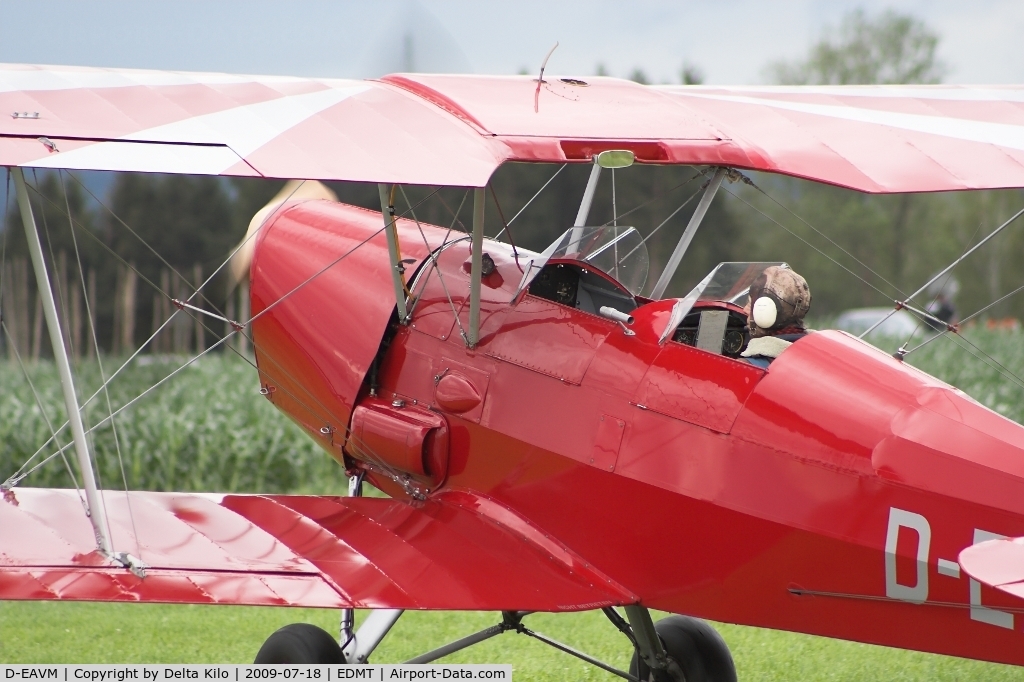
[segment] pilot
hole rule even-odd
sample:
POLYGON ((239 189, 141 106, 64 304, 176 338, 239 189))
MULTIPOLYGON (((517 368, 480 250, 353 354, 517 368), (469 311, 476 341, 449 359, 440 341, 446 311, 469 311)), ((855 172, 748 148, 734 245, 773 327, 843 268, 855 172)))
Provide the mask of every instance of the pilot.
POLYGON ((808 333, 803 321, 811 305, 811 295, 806 280, 793 270, 771 265, 751 284, 746 309, 751 339, 741 355, 754 365, 765 367, 795 341, 808 333))

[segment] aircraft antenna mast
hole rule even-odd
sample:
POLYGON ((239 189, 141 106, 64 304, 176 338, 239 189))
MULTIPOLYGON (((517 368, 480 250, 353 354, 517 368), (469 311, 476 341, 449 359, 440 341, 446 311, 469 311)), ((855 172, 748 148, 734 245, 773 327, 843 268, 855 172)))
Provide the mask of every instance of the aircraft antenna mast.
POLYGON ((60 326, 55 302, 26 186, 22 168, 13 167, 9 170, 14 179, 17 200, 26 234, 28 248, 35 273, 43 311, 50 337, 55 361, 59 374, 76 454, 83 479, 89 518, 95 533, 98 548, 106 557, 115 558, 106 524, 106 515, 102 497, 97 488, 93 465, 77 400, 72 373, 60 326))

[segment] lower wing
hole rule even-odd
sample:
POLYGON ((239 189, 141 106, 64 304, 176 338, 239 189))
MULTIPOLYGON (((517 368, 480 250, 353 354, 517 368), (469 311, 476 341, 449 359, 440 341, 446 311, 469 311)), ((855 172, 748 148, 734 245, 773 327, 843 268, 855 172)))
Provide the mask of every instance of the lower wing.
POLYGON ((244 604, 366 608, 568 611, 634 603, 639 599, 522 519, 484 498, 452 492, 415 505, 392 499, 309 496, 225 495, 195 493, 103 492, 114 550, 132 555, 135 572, 97 552, 92 528, 76 490, 20 488, 9 491, 0 502, 0 599, 46 599, 244 604))
POLYGON ((982 583, 1006 593, 1024 599, 1024 537, 991 540, 967 547, 959 554, 959 563, 970 576, 982 583))

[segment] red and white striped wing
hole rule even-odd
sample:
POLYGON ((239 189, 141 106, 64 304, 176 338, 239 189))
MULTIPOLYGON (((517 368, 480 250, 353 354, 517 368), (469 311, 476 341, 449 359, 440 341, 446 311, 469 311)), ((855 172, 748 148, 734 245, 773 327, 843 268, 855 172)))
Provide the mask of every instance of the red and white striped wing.
POLYGON ((724 88, 681 86, 646 86, 611 78, 565 79, 550 77, 540 86, 530 77, 395 75, 376 81, 320 79, 0 64, 0 165, 276 177, 482 187, 503 161, 588 162, 595 151, 611 148, 633 149, 640 162, 725 165, 787 174, 870 192, 934 191, 1024 186, 1024 86, 893 86, 724 88))
POLYGON ((377 82, 85 68, 2 65, 0 73, 0 165, 57 168, 364 181, 378 181, 481 187, 506 155, 501 144, 477 133, 435 106, 401 90, 377 82), (50 139, 57 152, 37 138, 50 139))

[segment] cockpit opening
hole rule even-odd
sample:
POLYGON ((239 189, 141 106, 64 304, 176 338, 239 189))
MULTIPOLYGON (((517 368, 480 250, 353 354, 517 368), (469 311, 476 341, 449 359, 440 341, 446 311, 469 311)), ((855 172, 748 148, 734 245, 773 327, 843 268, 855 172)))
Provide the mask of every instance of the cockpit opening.
POLYGON ((577 262, 549 262, 542 267, 529 286, 529 294, 583 311, 597 316, 601 307, 609 307, 626 314, 630 313, 637 308, 636 300, 629 292, 608 278, 577 262))

